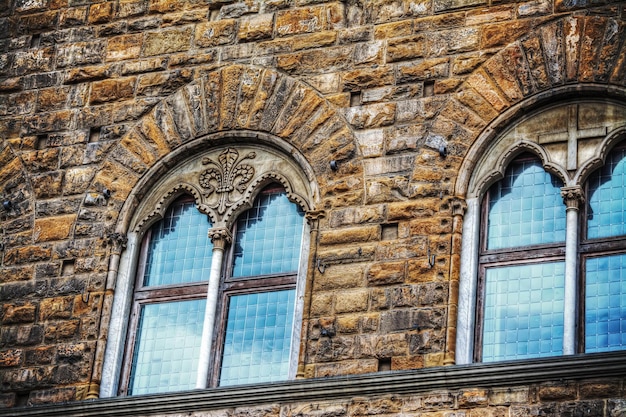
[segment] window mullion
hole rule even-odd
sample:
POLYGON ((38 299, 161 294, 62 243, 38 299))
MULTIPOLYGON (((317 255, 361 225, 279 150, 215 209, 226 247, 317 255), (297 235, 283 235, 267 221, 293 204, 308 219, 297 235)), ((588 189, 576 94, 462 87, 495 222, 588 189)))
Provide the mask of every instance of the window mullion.
POLYGON ((563 354, 567 355, 576 354, 576 349, 577 286, 578 256, 579 206, 583 199, 582 189, 577 186, 575 187, 563 187, 561 191, 566 207, 566 232, 564 302, 563 354))
POLYGON ((213 244, 213 248, 208 288, 207 291, 207 299, 203 327, 196 385, 196 388, 202 389, 207 387, 211 351, 211 347, 215 325, 221 272, 223 263, 225 246, 232 241, 232 234, 226 229, 210 229, 209 234, 213 244))

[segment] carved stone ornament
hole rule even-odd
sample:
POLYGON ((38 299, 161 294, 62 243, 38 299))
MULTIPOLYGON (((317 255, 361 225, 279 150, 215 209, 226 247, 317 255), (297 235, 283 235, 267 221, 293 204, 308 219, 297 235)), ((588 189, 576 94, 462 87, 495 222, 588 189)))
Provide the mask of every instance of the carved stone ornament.
POLYGON ((192 197, 199 211, 208 215, 215 230, 230 230, 231 223, 236 216, 251 205, 258 192, 265 186, 271 183, 277 183, 283 186, 289 199, 298 204, 305 212, 312 209, 312 195, 316 195, 316 190, 311 188, 315 184, 304 173, 295 161, 283 152, 268 146, 258 145, 240 145, 216 148, 200 153, 169 169, 140 203, 131 226, 132 230, 140 232, 156 220, 163 217, 166 209, 175 199, 184 194, 192 197))
POLYGON ((239 152, 236 149, 228 148, 220 153, 216 161, 208 157, 204 157, 201 164, 210 166, 200 174, 198 182, 202 188, 207 191, 202 194, 206 197, 210 197, 212 193, 217 193, 217 203, 208 205, 222 215, 226 212, 227 207, 232 206, 233 202, 239 199, 254 176, 255 170, 252 165, 243 162, 247 159, 253 159, 257 156, 255 152, 249 152, 244 156, 240 158, 239 152), (234 190, 238 192, 238 196, 233 194, 234 190))
POLYGON ((578 209, 585 201, 584 195, 581 186, 574 186, 572 187, 565 187, 561 188, 561 194, 564 203, 568 209, 578 209))

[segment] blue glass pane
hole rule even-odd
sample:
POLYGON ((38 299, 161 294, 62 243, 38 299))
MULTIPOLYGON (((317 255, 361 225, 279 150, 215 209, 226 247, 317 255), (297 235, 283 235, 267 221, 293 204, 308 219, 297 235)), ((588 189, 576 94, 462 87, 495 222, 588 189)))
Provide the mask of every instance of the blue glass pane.
POLYGON ((559 262, 491 268, 486 269, 483 334, 483 362, 553 356, 562 354, 564 309, 564 262, 559 262))
POLYGON ((233 296, 230 299, 220 379, 220 386, 277 381, 288 379, 295 298, 295 290, 284 290, 280 291, 233 296))
POLYGON ((207 216, 199 212, 191 202, 179 203, 172 204, 161 221, 157 222, 152 228, 152 233, 144 276, 144 285, 151 286, 187 283, 208 280, 210 271, 212 251, 213 247, 208 235, 211 224, 207 216))
POLYGON ((254 207, 243 214, 238 221, 234 252, 233 277, 242 277, 271 274, 294 272, 298 270, 303 228, 304 214, 296 204, 290 202, 283 192, 264 193, 255 202, 254 207))
POLYGON ((613 151, 604 166, 589 178, 589 197, 587 238, 598 238, 623 235, 626 233, 626 149, 619 149, 613 151))
POLYGON ((129 389, 129 394, 134 395, 163 392, 177 391, 194 388, 196 378, 206 300, 192 300, 187 301, 151 304, 142 307, 133 359, 129 389))
POLYGON ((537 160, 512 164, 507 171, 505 177, 490 188, 490 202, 488 218, 487 243, 487 249, 498 249, 548 243, 563 242, 565 238, 565 207, 559 190, 563 185, 559 180, 545 171, 537 160))
POLYGON ((621 254, 587 259, 586 264, 585 317, 585 352, 599 352, 626 349, 626 254, 621 254))

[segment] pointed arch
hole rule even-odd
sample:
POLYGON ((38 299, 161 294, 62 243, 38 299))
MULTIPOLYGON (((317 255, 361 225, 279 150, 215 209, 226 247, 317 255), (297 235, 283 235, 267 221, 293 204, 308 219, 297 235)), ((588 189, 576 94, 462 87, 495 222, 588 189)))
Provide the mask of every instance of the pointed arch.
POLYGON ((626 23, 613 18, 594 16, 568 16, 536 28, 527 35, 506 47, 486 61, 466 79, 444 107, 432 124, 432 134, 441 136, 447 140, 450 153, 463 159, 455 185, 455 195, 465 197, 474 167, 493 139, 504 130, 511 120, 522 116, 532 109, 554 100, 572 97, 599 97, 626 100, 626 23))

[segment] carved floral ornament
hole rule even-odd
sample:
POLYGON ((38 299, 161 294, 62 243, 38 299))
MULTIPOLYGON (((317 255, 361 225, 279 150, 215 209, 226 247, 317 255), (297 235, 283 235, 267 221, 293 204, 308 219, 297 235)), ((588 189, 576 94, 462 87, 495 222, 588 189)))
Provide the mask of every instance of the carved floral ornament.
POLYGON ((202 164, 210 166, 199 175, 199 184, 206 191, 202 194, 206 198, 211 197, 215 192, 218 202, 209 206, 221 215, 226 212, 227 208, 233 206, 244 192, 247 186, 250 182, 254 175, 255 171, 253 166, 244 162, 246 159, 253 159, 257 156, 255 152, 250 152, 240 158, 239 152, 236 149, 228 148, 220 153, 216 161, 208 157, 202 158, 202 164))
POLYGON ((131 225, 131 231, 140 232, 157 220, 162 218, 168 206, 183 193, 193 197, 199 210, 210 217, 214 228, 229 230, 233 219, 242 211, 251 206, 258 192, 266 185, 273 182, 281 184, 285 189, 288 197, 306 211, 313 210, 312 202, 315 191, 311 189, 312 185, 298 165, 280 151, 264 146, 236 146, 216 149, 193 156, 167 172, 148 195, 140 204, 136 212, 135 220, 131 225))

